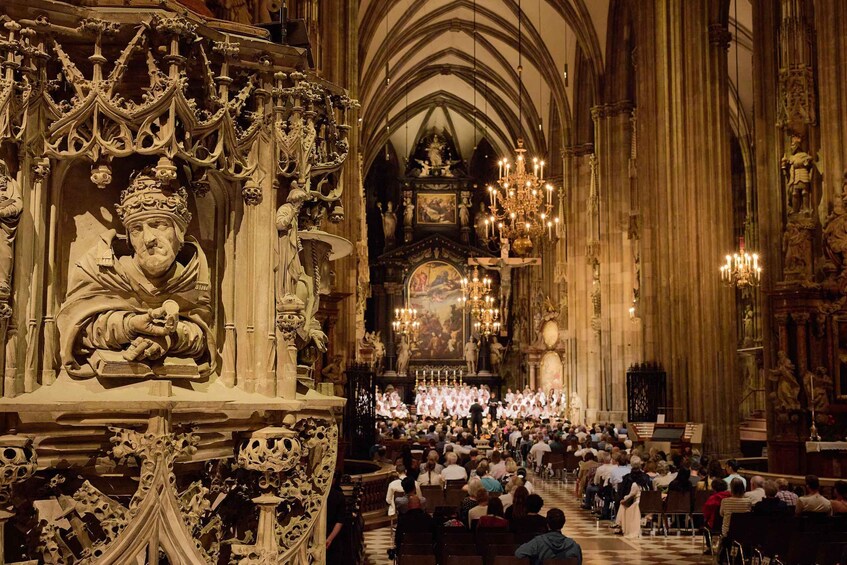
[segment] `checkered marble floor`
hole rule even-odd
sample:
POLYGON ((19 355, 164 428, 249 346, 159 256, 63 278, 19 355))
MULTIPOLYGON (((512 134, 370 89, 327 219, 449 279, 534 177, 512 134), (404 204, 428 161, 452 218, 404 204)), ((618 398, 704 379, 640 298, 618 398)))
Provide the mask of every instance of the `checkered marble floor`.
MULTIPOLYGON (((702 555, 702 537, 688 535, 680 536, 646 535, 640 539, 630 540, 614 534, 610 528, 611 522, 597 521, 591 513, 580 508, 579 502, 573 494, 574 484, 565 485, 557 481, 546 481, 536 477, 531 480, 537 492, 544 498, 545 506, 541 513, 552 507, 558 507, 566 513, 567 522, 563 532, 574 539, 583 547, 583 565, 609 565, 625 563, 629 565, 696 564, 712 563, 710 557, 702 555)), ((366 552, 369 565, 392 565, 385 552, 391 547, 390 528, 383 528, 365 533, 366 552)))

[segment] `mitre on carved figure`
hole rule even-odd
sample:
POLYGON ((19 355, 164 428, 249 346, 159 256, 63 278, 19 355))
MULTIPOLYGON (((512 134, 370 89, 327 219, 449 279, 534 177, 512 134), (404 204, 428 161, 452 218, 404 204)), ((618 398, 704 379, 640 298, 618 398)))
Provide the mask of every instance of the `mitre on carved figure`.
POLYGON ((133 178, 128 188, 122 192, 117 212, 127 232, 125 236, 109 230, 101 234, 96 244, 70 268, 67 297, 57 317, 63 365, 72 376, 126 377, 195 378, 207 376, 215 366, 215 347, 210 326, 212 317, 209 269, 205 255, 196 240, 184 236, 191 217, 187 204, 187 193, 184 188, 172 186, 157 176, 157 169, 148 168, 133 178))

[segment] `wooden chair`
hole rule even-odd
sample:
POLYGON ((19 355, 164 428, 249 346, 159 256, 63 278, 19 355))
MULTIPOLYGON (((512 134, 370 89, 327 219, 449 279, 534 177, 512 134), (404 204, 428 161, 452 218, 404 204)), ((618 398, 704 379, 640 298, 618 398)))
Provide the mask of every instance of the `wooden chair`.
POLYGON ((426 500, 426 509, 428 513, 433 514, 436 507, 446 505, 444 490, 440 485, 420 485, 421 494, 426 500))
POLYGON ((497 557, 513 557, 518 546, 514 544, 493 544, 483 548, 484 554, 484 560, 486 565, 493 565, 495 562, 497 557))
POLYGON ((664 509, 661 493, 662 492, 653 490, 655 491, 645 491, 641 493, 640 498, 639 505, 642 516, 653 514, 656 516, 654 523, 655 524, 657 520, 661 522, 664 509))
MULTIPOLYGON (((664 512, 663 525, 667 535, 667 516, 684 515, 686 524, 693 523, 691 516, 692 500, 691 492, 686 492, 670 491, 665 502, 665 508, 664 512)), ((693 535, 693 526, 692 533, 693 535)))
POLYGON ((575 558, 569 558, 567 559, 550 559, 543 561, 544 565, 579 565, 579 560, 575 558))
POLYGON ((432 533, 428 532, 415 532, 412 531, 404 533, 403 538, 403 544, 409 543, 410 544, 431 544, 433 541, 433 537, 432 533))
POLYGON ((444 504, 447 506, 451 506, 457 509, 468 494, 460 488, 456 488, 448 486, 444 493, 445 499, 444 504))
POLYGON ((429 555, 433 553, 433 548, 431 543, 419 544, 407 543, 405 539, 404 539, 401 545, 398 549, 398 555, 429 555))

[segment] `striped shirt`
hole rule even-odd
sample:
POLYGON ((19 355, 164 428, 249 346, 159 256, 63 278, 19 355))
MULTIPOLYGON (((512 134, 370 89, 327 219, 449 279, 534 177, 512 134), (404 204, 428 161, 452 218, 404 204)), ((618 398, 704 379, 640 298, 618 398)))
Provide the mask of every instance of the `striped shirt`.
POLYGON ((729 530, 731 518, 731 515, 737 513, 749 513, 752 509, 752 504, 750 499, 745 497, 739 497, 731 496, 721 500, 720 514, 723 518, 722 531, 722 535, 726 536, 729 530))

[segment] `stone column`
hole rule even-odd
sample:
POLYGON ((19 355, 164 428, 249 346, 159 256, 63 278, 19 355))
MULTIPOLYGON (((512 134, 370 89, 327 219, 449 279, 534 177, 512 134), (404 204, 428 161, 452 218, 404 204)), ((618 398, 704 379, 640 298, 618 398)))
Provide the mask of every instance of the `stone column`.
POLYGON ((668 373, 670 403, 679 409, 677 418, 704 423, 707 450, 726 455, 739 453, 738 402, 735 347, 736 339, 733 293, 719 284, 718 267, 721 259, 733 246, 729 142, 727 47, 730 38, 722 0, 704 0, 692 3, 645 0, 634 3, 639 63, 636 84, 639 109, 639 207, 643 212, 642 267, 645 278, 642 285, 641 313, 645 324, 645 357, 657 360, 668 373))

